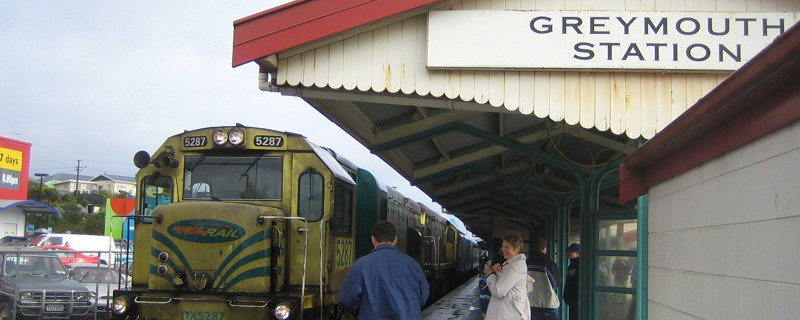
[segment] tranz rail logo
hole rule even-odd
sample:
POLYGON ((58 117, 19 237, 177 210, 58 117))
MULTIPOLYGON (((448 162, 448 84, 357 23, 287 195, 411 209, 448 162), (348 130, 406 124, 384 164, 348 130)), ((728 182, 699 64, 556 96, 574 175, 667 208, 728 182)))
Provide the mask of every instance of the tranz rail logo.
POLYGON ((203 243, 222 243, 237 240, 245 236, 246 232, 242 227, 235 224, 223 221, 210 219, 193 219, 179 221, 170 225, 168 229, 169 234, 178 239, 192 242, 203 243))

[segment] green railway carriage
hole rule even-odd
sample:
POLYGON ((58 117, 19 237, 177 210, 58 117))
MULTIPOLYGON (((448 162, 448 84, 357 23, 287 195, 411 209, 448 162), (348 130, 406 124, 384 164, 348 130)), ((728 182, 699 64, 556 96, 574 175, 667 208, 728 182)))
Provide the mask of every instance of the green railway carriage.
POLYGON ((356 256, 360 257, 370 252, 372 246, 369 227, 379 220, 390 220, 397 229, 397 248, 410 256, 420 263, 432 289, 434 299, 450 289, 452 280, 476 270, 478 258, 470 249, 478 246, 475 242, 464 238, 454 225, 430 208, 403 195, 393 188, 389 188, 382 184, 366 170, 359 169, 357 179, 358 183, 357 218, 356 226, 365 226, 357 228, 355 242, 356 256), (465 250, 458 249, 463 246, 465 250))
POLYGON ((455 228, 435 212, 380 184, 371 173, 356 166, 331 150, 317 146, 300 135, 238 125, 207 128, 184 132, 167 139, 153 155, 141 151, 133 158, 137 168, 137 210, 131 288, 114 292, 114 319, 304 319, 339 318, 347 314, 339 308, 338 292, 353 262, 371 250, 370 231, 375 221, 387 218, 398 227, 398 249, 410 254, 423 265, 432 285, 443 285, 444 276, 459 271, 458 236, 448 242, 447 231, 455 228))

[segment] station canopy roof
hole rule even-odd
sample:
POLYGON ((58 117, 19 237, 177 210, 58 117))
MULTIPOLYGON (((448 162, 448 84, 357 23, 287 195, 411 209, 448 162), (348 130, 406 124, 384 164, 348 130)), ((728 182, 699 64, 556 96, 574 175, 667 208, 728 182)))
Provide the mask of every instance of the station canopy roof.
MULTIPOLYGON (((254 62, 260 66, 259 89, 300 97, 371 150, 450 212, 462 219, 472 232, 488 240, 498 230, 548 224, 555 220, 556 207, 578 191, 579 181, 616 167, 645 140, 650 138, 727 77, 727 73, 695 73, 627 72, 535 70, 445 70, 426 68, 428 12, 435 10, 494 10, 483 6, 491 1, 389 0, 299 0, 234 21, 233 66, 254 62)), ((617 186, 601 184, 600 207, 620 209, 617 186)), ((549 7, 521 7, 520 1, 505 1, 503 10, 554 10, 549 7)), ((613 170, 605 181, 617 181, 617 174, 613 170)))

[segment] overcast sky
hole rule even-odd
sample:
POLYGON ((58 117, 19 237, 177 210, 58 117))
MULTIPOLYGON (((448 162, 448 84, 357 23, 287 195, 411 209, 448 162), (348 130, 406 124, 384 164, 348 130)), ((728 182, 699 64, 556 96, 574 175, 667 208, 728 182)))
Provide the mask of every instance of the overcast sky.
POLYGON ((279 0, 259 1, 126 1, 2 0, 0 6, 0 135, 32 143, 30 173, 75 173, 76 160, 81 159, 82 174, 95 175, 106 173, 133 176, 137 170, 132 163, 133 154, 140 149, 153 153, 167 137, 189 129, 212 126, 241 124, 299 133, 320 145, 331 147, 409 197, 439 209, 431 200, 364 147, 300 99, 260 91, 257 86, 257 66, 253 63, 235 68, 231 67, 233 21, 287 2, 279 0))

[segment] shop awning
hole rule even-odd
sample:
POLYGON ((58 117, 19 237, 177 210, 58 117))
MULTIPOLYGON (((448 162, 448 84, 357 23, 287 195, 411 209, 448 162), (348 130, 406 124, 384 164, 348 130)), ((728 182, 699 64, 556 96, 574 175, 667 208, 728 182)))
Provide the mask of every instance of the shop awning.
POLYGON ((41 214, 51 213, 57 216, 61 216, 60 212, 54 208, 46 204, 40 202, 29 200, 0 200, 0 213, 6 210, 13 208, 19 208, 26 214, 36 213, 41 214))

